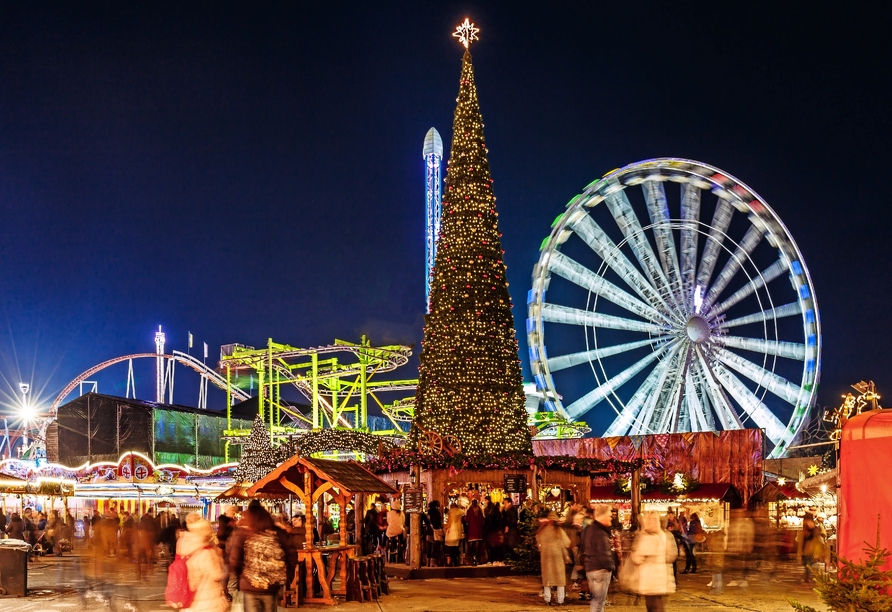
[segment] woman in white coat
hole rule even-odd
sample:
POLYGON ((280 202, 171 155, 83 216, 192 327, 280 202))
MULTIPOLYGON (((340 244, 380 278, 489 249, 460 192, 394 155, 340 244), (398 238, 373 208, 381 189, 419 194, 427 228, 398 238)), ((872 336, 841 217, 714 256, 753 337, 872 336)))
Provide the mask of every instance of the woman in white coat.
POLYGON ((648 612, 664 612, 667 595, 675 592, 675 583, 672 566, 677 556, 677 548, 673 535, 662 529, 659 515, 654 512, 644 513, 642 521, 643 527, 634 541, 630 556, 630 561, 637 566, 637 585, 636 592, 645 597, 646 608, 648 612))
POLYGON ((175 553, 186 558, 189 588, 195 593, 192 604, 186 612, 224 612, 229 609, 229 603, 226 599, 220 582, 224 576, 224 565, 220 550, 216 543, 212 525, 195 513, 191 513, 186 517, 187 529, 178 539, 175 553))
POLYGON ((454 567, 460 565, 460 548, 464 535, 463 521, 464 513, 457 503, 452 502, 446 520, 444 536, 445 544, 451 565, 454 567))

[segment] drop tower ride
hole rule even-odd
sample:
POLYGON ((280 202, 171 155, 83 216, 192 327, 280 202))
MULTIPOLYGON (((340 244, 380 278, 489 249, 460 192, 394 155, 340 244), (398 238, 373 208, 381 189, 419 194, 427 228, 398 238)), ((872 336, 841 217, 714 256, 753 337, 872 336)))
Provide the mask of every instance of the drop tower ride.
POLYGON ((426 296, 426 312, 430 313, 430 288, 431 276, 436 256, 436 246, 440 230, 441 212, 441 165, 443 154, 443 144, 440 136, 436 129, 432 127, 425 136, 423 148, 423 157, 425 164, 426 220, 426 275, 425 280, 426 296))

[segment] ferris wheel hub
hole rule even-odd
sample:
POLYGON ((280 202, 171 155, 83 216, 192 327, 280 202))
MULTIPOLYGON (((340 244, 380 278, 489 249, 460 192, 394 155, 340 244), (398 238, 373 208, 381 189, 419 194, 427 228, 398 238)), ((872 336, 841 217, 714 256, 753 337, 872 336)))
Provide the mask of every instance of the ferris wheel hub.
POLYGON ((707 321, 703 317, 696 315, 690 318, 687 323, 685 329, 688 338, 694 343, 701 344, 707 341, 710 336, 710 327, 707 321))

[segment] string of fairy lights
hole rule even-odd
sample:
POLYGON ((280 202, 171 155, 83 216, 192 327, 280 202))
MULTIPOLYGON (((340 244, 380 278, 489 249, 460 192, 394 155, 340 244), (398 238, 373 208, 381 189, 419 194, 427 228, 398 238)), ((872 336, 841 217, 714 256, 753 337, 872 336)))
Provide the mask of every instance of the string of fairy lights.
POLYGON ((469 46, 479 30, 466 19, 454 34, 465 48, 442 206, 443 215, 435 265, 432 273, 430 311, 426 318, 420 363, 415 419, 420 428, 458 437, 466 455, 485 454, 490 455, 531 450, 530 432, 526 424, 518 348, 512 312, 491 178, 469 46))

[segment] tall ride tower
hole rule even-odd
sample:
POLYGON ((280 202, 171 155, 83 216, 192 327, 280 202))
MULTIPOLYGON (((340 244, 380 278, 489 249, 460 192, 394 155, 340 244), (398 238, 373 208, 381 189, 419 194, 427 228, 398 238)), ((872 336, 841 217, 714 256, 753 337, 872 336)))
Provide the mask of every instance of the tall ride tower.
POLYGON ((432 127, 425 136, 423 148, 423 158, 425 162, 426 188, 426 276, 425 280, 426 292, 426 307, 428 314, 430 311, 430 288, 431 274, 435 263, 437 239, 440 231, 441 209, 441 163, 443 155, 443 147, 442 140, 436 129, 432 127))

